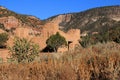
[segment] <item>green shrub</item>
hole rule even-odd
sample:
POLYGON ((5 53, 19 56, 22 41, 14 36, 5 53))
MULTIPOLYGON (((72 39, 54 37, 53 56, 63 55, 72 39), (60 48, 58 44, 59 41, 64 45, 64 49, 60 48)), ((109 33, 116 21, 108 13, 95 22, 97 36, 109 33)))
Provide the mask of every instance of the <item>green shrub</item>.
POLYGON ((0 36, 0 48, 5 48, 6 47, 5 43, 7 42, 8 38, 8 34, 6 33, 1 33, 0 36))
POLYGON ((6 30, 5 29, 4 24, 0 23, 0 29, 6 30))
POLYGON ((78 42, 80 43, 83 48, 84 46, 84 48, 89 46, 92 45, 99 43, 102 43, 110 41, 109 40, 109 35, 107 31, 106 33, 98 34, 90 35, 82 37, 82 41, 78 42))
POLYGON ((82 41, 78 42, 82 45, 81 46, 85 48, 86 47, 90 45, 90 36, 84 36, 86 37, 82 37, 82 41))
POLYGON ((67 43, 65 38, 59 34, 59 32, 56 33, 56 34, 49 37, 46 42, 47 46, 49 46, 55 50, 53 51, 56 51, 57 53, 58 48, 63 45, 66 45, 67 43))
POLYGON ((26 62, 24 61, 28 62, 32 62, 35 58, 36 57, 38 56, 39 50, 39 46, 36 44, 31 43, 33 42, 26 40, 28 39, 22 38, 16 38, 14 42, 13 48, 12 46, 10 49, 11 54, 12 52, 11 57, 13 59, 14 59, 19 62, 26 62))
POLYGON ((120 43, 120 27, 117 27, 109 31, 110 39, 112 41, 117 42, 115 43, 120 43))

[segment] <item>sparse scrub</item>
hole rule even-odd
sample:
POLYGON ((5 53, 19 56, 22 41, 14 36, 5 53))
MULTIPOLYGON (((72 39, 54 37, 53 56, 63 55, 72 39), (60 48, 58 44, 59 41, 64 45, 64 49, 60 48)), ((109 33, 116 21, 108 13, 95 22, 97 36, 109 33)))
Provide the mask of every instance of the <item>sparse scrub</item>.
POLYGON ((16 38, 14 42, 14 43, 13 47, 10 48, 11 56, 11 58, 19 62, 26 62, 24 61, 28 62, 32 62, 35 58, 37 55, 38 57, 39 50, 39 46, 37 44, 31 43, 33 42, 26 40, 28 39, 22 38, 16 38))
POLYGON ((8 34, 6 33, 1 33, 0 36, 0 48, 5 48, 6 46, 5 42, 6 43, 8 39, 8 34))
POLYGON ((58 58, 56 59, 54 56, 54 54, 44 54, 44 59, 41 53, 40 59, 43 59, 39 62, 26 63, 12 64, 4 63, 6 64, 0 64, 0 80, 6 80, 4 79, 11 80, 49 80, 119 80, 120 78, 120 56, 119 52, 120 52, 120 45, 113 42, 108 42, 110 43, 103 43, 105 44, 98 43, 97 45, 91 46, 87 48, 80 48, 73 52, 69 52, 65 53, 58 58))

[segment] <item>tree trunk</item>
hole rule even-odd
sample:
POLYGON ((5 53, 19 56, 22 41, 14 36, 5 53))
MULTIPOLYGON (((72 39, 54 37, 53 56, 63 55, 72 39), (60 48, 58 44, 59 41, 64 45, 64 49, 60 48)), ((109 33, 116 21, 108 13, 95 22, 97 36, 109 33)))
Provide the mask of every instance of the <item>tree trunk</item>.
POLYGON ((57 52, 58 48, 57 49, 55 46, 54 51, 57 52))

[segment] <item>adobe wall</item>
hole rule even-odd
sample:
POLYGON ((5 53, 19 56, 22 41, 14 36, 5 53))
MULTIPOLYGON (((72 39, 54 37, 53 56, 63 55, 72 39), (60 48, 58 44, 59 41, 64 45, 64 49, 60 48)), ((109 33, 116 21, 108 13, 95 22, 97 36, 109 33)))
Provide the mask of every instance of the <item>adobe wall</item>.
MULTIPOLYGON (((20 27, 16 28, 16 30, 14 32, 14 36, 17 36, 21 38, 23 37, 33 41, 35 43, 39 44, 41 50, 45 48, 46 46, 46 40, 52 35, 57 33, 55 32, 58 32, 63 36, 65 37, 66 41, 72 41, 72 42, 69 46, 70 50, 74 49, 75 45, 80 43, 78 43, 78 40, 80 40, 80 30, 76 29, 72 29, 70 30, 66 33, 64 33, 64 32, 59 30, 58 26, 50 23, 47 23, 46 25, 41 28, 41 30, 37 30, 40 35, 38 36, 36 36, 33 34, 37 32, 31 28, 25 27, 20 27), (30 35, 31 34, 33 35, 30 35)), ((63 52, 69 49, 67 48, 69 47, 64 48, 66 47, 58 49, 58 51, 62 51, 63 52)))
MULTIPOLYGON (((71 29, 66 33, 65 33, 61 31, 59 31, 61 35, 65 37, 67 42, 69 42, 67 41, 73 42, 69 44, 69 50, 74 50, 75 46, 78 45, 79 45, 80 35, 80 30, 78 29, 71 29)), ((62 50, 61 48, 60 51, 62 50)))

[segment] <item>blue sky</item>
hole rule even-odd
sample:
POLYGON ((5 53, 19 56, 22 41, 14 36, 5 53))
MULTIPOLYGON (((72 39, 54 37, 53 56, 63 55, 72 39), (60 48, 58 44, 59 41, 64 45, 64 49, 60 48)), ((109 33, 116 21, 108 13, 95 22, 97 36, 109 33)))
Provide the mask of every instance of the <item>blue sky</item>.
POLYGON ((52 16, 59 14, 69 13, 74 12, 78 12, 86 10, 91 8, 103 6, 119 5, 120 5, 120 0, 0 0, 0 5, 5 7, 8 8, 8 9, 18 13, 23 14, 32 15, 37 17, 41 19, 45 19, 52 16))

